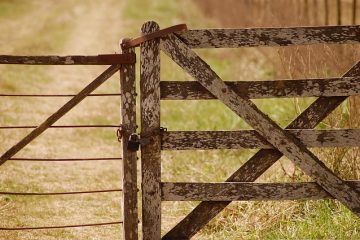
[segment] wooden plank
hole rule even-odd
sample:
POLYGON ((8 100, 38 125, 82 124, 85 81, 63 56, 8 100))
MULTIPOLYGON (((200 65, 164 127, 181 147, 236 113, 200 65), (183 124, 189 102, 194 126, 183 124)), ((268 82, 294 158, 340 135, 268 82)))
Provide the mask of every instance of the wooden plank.
POLYGON ((181 40, 191 48, 227 48, 250 47, 254 47, 267 46, 272 47, 298 45, 325 44, 332 44, 336 43, 341 44, 354 44, 360 42, 360 26, 356 25, 357 26, 337 26, 315 27, 302 27, 280 28, 260 28, 238 29, 206 29, 190 30, 177 33, 176 34, 181 40))
MULTIPOLYGON (((225 83, 237 93, 252 99, 264 98, 303 97, 340 96, 360 95, 360 77, 354 77, 335 78, 315 79, 278 80, 266 81, 226 81, 225 83)), ((190 100, 213 99, 217 99, 197 81, 161 81, 160 85, 161 93, 161 99, 166 100, 190 100)))
POLYGON ((136 55, 133 53, 129 54, 108 54, 93 56, 22 56, 4 55, 0 55, 0 64, 15 64, 38 65, 103 65, 126 64, 136 64, 136 55))
MULTIPOLYGON (((128 240, 138 240, 138 219, 137 196, 137 153, 128 150, 127 147, 130 134, 136 132, 136 83, 135 64, 133 65, 126 64, 121 66, 120 73, 121 110, 121 120, 123 133, 122 134, 122 146, 121 150, 123 159, 122 164, 122 183, 123 187, 122 198, 123 234, 123 239, 128 240)), ((135 48, 130 48, 128 49, 122 49, 122 53, 135 53, 135 48)), ((125 38, 122 42, 128 41, 125 38)))
POLYGON ((78 104, 92 92, 96 89, 116 72, 119 70, 121 65, 112 65, 101 74, 74 97, 65 104, 36 128, 16 144, 3 154, 0 158, 0 166, 4 163, 27 145, 33 140, 41 134, 73 108, 78 104))
MULTIPOLYGON (((161 184, 162 198, 163 201, 272 201, 295 200, 315 200, 333 198, 316 183, 314 182, 288 183, 253 183, 245 182, 207 183, 175 183, 165 182, 161 184)), ((347 181, 345 182, 358 191, 360 190, 360 181, 347 181)))
MULTIPOLYGON (((163 133, 162 144, 162 150, 171 150, 218 149, 237 149, 244 148, 255 149, 259 148, 266 149, 274 149, 274 147, 269 143, 259 134, 253 130, 241 130, 239 131, 168 131, 163 133)), ((360 129, 320 130, 299 129, 295 130, 285 130, 297 138, 307 147, 356 147, 360 146, 360 129)))
MULTIPOLYGON (((188 239, 193 236, 212 219, 231 203, 231 201, 223 202, 213 202, 203 201, 196 207, 172 229, 162 238, 165 239, 173 239, 176 237, 184 239, 188 239)), ((261 149, 243 165, 233 173, 230 177, 225 180, 228 182, 252 182, 257 179, 279 159, 283 156, 282 153, 275 149, 261 149)), ((287 126, 287 129, 313 128, 318 124, 346 99, 346 97, 320 97, 287 126)), ((351 68, 344 76, 356 76, 360 74, 360 62, 359 62, 351 68)))
POLYGON ((297 139, 293 135, 289 134, 280 127, 265 114, 258 109, 255 104, 245 97, 237 94, 223 82, 220 78, 208 65, 180 40, 174 34, 170 34, 167 38, 163 40, 161 45, 167 55, 183 68, 193 77, 197 80, 209 91, 227 106, 241 117, 270 143, 303 170, 306 174, 310 176, 323 188, 357 215, 360 216, 360 194, 333 173, 310 151, 297 139))
MULTIPOLYGON (((141 101, 141 135, 150 138, 150 143, 141 147, 142 179, 142 223, 143 239, 147 240, 157 239, 161 239, 161 191, 160 187, 161 177, 161 141, 159 133, 160 125, 160 54, 159 49, 160 39, 155 39, 141 43, 140 52, 140 79, 141 101)), ((158 24, 150 21, 145 23, 142 27, 142 34, 149 34, 159 30, 158 24)))

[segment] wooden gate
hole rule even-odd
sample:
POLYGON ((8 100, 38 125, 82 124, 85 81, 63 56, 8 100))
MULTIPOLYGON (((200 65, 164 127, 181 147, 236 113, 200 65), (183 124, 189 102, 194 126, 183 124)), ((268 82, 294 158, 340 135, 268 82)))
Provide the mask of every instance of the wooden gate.
MULTIPOLYGON (((149 143, 141 146, 142 176, 142 223, 144 239, 161 239, 161 201, 203 201, 188 215, 171 230, 162 239, 189 239, 232 201, 269 200, 298 200, 334 198, 341 202, 355 214, 360 217, 360 181, 344 181, 334 174, 320 159, 306 148, 311 147, 360 146, 360 129, 322 130, 311 130, 350 95, 360 95, 360 62, 351 68, 343 77, 335 78, 286 80, 247 82, 224 82, 191 48, 228 48, 270 46, 282 46, 316 44, 352 44, 360 42, 360 26, 337 26, 335 27, 307 27, 251 29, 209 29, 181 31, 147 41, 141 44, 140 56, 141 124, 141 137, 148 139, 149 143), (161 181, 161 150, 208 149, 235 149, 238 148, 256 148, 261 149, 223 183, 174 183, 161 181), (248 123, 255 130, 238 131, 162 131, 160 119, 160 99, 171 100, 218 99, 248 123), (305 97, 311 96, 319 98, 284 129, 257 108, 250 98, 305 97), (289 183, 252 183, 258 178, 283 155, 293 161, 301 170, 312 178, 315 182, 289 183), (197 81, 184 82, 160 81, 160 49, 197 81)), ((141 29, 143 34, 150 34, 159 30, 159 26, 154 22, 146 22, 141 29)))
MULTIPOLYGON (((88 96, 92 96, 121 95, 121 124, 118 133, 118 140, 122 142, 122 151, 121 149, 123 174, 122 189, 100 190, 74 192, 36 193, 24 193, 2 192, 2 194, 23 195, 51 195, 74 194, 84 194, 104 192, 114 192, 122 191, 122 213, 123 219, 115 222, 97 223, 83 223, 75 225, 57 226, 35 226, 17 227, 7 228, 0 225, 0 230, 7 231, 14 231, 44 229, 83 227, 100 226, 118 224, 123 224, 123 239, 138 239, 137 228, 138 223, 137 202, 137 184, 136 153, 127 150, 127 144, 130 134, 136 131, 136 103, 135 80, 135 69, 136 57, 133 48, 123 49, 123 54, 114 54, 91 56, 16 56, 0 55, 0 64, 52 65, 111 65, 109 67, 76 95, 15 95, 19 97, 39 96, 44 97, 48 96, 53 97, 72 97, 70 100, 16 144, 4 153, 0 158, 0 166, 9 160, 16 160, 12 157, 48 129, 52 127, 60 127, 58 126, 53 126, 56 122, 88 96), (120 71, 120 94, 90 94, 108 79, 113 75, 120 71)), ((121 158, 86 158, 82 159, 47 159, 56 161, 97 160, 112 160, 121 158)), ((97 125, 87 125, 84 127, 100 127, 97 125)), ((74 128, 80 126, 62 126, 65 127, 74 128)), ((30 159, 38 161, 43 159, 30 159)), ((117 140, 115 134, 113 139, 117 140)))
MULTIPOLYGON (((0 56, 0 64, 54 64, 58 65, 85 64, 102 64, 111 66, 51 116, 0 157, 0 165, 9 160, 24 147, 49 128, 120 69, 121 83, 121 99, 122 123, 118 138, 123 141, 122 151, 123 159, 123 209, 124 239, 138 239, 138 234, 136 149, 141 144, 142 186, 142 227, 144 239, 161 239, 161 201, 203 201, 187 216, 165 235, 162 239, 189 239, 232 201, 291 200, 301 200, 335 198, 345 205, 356 215, 360 217, 360 181, 344 181, 337 176, 311 152, 306 148, 311 147, 354 147, 360 144, 360 129, 312 130, 350 95, 360 95, 360 61, 340 78, 282 80, 247 82, 224 82, 191 48, 227 48, 316 44, 352 44, 360 42, 360 26, 312 27, 249 29, 213 29, 176 31, 183 29, 184 25, 166 29, 162 32, 156 22, 146 22, 142 28, 143 37, 122 43, 123 54, 92 56, 70 56, 64 57, 50 56, 28 57, 0 56), (238 148, 253 148, 261 149, 223 183, 174 183, 161 181, 161 150, 209 149, 236 149, 238 148), (254 130, 234 131, 167 131, 161 127, 160 116, 160 100, 179 100, 218 99, 255 129, 254 130), (279 126, 256 107, 250 98, 306 97, 311 96, 319 98, 284 129, 279 126), (289 158, 305 173, 313 178, 314 182, 290 183, 252 183, 258 178, 283 155, 289 158), (186 82, 160 81, 160 50, 166 54, 196 80, 186 82), (141 137, 139 141, 136 134, 136 114, 135 59, 134 48, 140 44, 141 137)), ((23 229, 36 229, 85 226, 85 225, 68 226, 31 227, 23 229)))

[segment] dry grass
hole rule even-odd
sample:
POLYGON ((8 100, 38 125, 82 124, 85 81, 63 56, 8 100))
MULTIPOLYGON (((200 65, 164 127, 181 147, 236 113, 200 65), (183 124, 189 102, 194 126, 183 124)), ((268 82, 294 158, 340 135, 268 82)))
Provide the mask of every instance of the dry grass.
MULTIPOLYGON (((28 2, 27 11, 15 19, 3 18, 0 23, 5 34, 0 37, 2 54, 62 54, 87 54, 112 53, 118 50, 116 45, 123 34, 121 10, 124 5, 117 1, 93 1, 86 4, 72 0, 58 2, 47 1, 43 2, 36 1, 28 2)), ((121 193, 105 193, 93 195, 57 196, 51 197, 1 196, 4 206, 0 211, 3 226, 27 226, 62 225, 116 221, 121 219, 120 208, 121 193)), ((47 163, 39 162, 8 162, 3 165, 0 180, 4 191, 42 192, 57 191, 73 191, 121 188, 121 163, 114 161, 104 162, 47 163)), ((19 157, 61 158, 65 157, 120 157, 120 152, 114 129, 68 129, 62 130, 50 129, 17 155, 19 157)), ((78 67, 2 66, 0 88, 6 93, 76 93, 105 69, 105 67, 78 67)), ((3 114, 0 119, 1 125, 37 125, 69 99, 46 99, 6 98, 0 105, 3 114)), ((119 124, 119 97, 98 98, 93 97, 87 99, 61 119, 58 124, 119 124)), ((121 234, 121 225, 90 228, 45 230, 18 232, 0 231, 0 239, 98 239, 119 238, 121 234)), ((9 130, 1 132, 1 153, 22 138, 29 130, 9 130)), ((118 73, 96 91, 98 92, 119 92, 119 77, 118 73)), ((13 2, 11 10, 16 11, 19 5, 13 2)))

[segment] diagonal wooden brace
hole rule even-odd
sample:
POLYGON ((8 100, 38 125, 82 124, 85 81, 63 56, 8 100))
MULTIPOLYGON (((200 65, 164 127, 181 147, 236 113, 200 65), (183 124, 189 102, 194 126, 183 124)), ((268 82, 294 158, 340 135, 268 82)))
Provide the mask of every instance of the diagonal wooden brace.
MULTIPOLYGON (((213 202, 207 201, 203 201, 196 207, 172 229, 162 238, 167 239, 188 239, 192 237, 227 206, 231 203, 231 201, 213 202)), ((228 178, 225 182, 252 182, 257 179, 279 159, 284 155, 277 150, 271 149, 261 149, 243 165, 228 178)), ((287 129, 294 129, 313 128, 317 125, 348 97, 320 97, 313 103, 292 122, 288 125, 287 129)), ((346 77, 352 77, 360 75, 360 61, 342 76, 346 77)))
POLYGON ((241 117, 265 138, 270 143, 302 169, 305 173, 314 178, 315 181, 335 198, 339 200, 356 214, 360 217, 360 194, 333 173, 311 152, 297 139, 292 135, 286 132, 281 128, 266 115, 259 110, 250 100, 243 96, 237 94, 221 80, 219 76, 199 57, 186 45, 174 35, 172 34, 162 41, 161 47, 172 59, 205 87, 210 92, 241 117))
POLYGON ((92 92, 109 78, 120 69, 121 65, 113 65, 108 68, 94 80, 89 84, 81 91, 58 110, 47 119, 40 125, 31 132, 20 141, 12 147, 0 157, 0 166, 8 160, 27 145, 46 130, 63 116, 78 104, 92 92))

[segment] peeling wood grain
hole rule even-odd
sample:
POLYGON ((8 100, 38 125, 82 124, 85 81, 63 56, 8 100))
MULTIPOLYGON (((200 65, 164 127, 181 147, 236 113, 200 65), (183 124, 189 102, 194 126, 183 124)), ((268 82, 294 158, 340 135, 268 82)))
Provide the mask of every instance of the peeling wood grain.
MULTIPOLYGON (((128 240, 138 240, 138 218, 137 195, 137 153, 128 150, 127 147, 130 134, 136 132, 136 87, 135 64, 131 65, 122 65, 120 71, 120 82, 121 104, 121 121, 123 130, 122 139, 122 149, 121 149, 123 161, 122 162, 122 205, 123 227, 123 239, 128 240)), ((122 49, 122 53, 129 53, 134 54, 136 49, 130 48, 128 49, 122 49)), ((123 42, 128 40, 124 39, 123 42)))
MULTIPOLYGON (((161 142, 160 135, 156 134, 159 130, 160 126, 160 56, 159 49, 160 39, 154 39, 141 44, 140 49, 140 80, 141 102, 141 134, 150 138, 150 143, 141 147, 142 179, 142 217, 143 239, 155 240, 161 238, 161 191, 160 187, 161 177, 161 142)), ((154 22, 147 22, 141 27, 142 34, 148 34, 159 30, 158 24, 154 22)))
MULTIPOLYGON (((196 207, 172 229, 162 238, 165 239, 188 239, 193 236, 212 219, 231 203, 231 201, 221 202, 215 202, 203 201, 196 207)), ((232 174, 225 182, 252 182, 257 179, 279 159, 283 156, 282 153, 275 149, 261 149, 243 165, 232 174)), ((288 125, 287 129, 308 128, 313 128, 317 125, 348 97, 320 97, 313 103, 294 120, 288 125)), ((346 77, 354 77, 360 75, 360 62, 357 62, 348 72, 343 75, 346 77)))
MULTIPOLYGON (((274 147, 263 138, 260 134, 253 130, 241 130, 239 131, 168 131, 163 133, 162 142, 162 150, 184 150, 205 149, 234 149, 247 148, 254 149, 258 148, 267 149, 274 149, 274 147)), ((308 129, 298 130, 285 130, 296 137, 307 147, 356 147, 360 146, 360 129, 319 130, 312 130, 308 129)))
POLYGON ((94 80, 83 89, 75 96, 65 104, 36 128, 16 144, 3 154, 0 158, 0 166, 22 149, 51 126, 78 104, 92 92, 96 89, 109 78, 120 69, 120 65, 113 65, 108 68, 94 80))
MULTIPOLYGON (((325 191, 315 182, 289 183, 251 183, 241 182, 211 183, 177 183, 164 182, 161 184, 162 198, 163 201, 265 201, 300 200, 315 200, 333 198, 332 196, 325 191)), ((360 190, 360 181, 347 181, 345 182, 358 191, 360 190)))
POLYGON ((127 54, 108 54, 93 56, 32 56, 22 56, 4 55, 0 55, 0 64, 14 64, 37 65, 103 65, 126 64, 136 64, 136 55, 133 53, 129 53, 127 54))
POLYGON ((327 26, 325 27, 302 27, 280 28, 262 28, 240 29, 208 29, 190 30, 177 33, 177 36, 186 44, 191 48, 227 48, 250 47, 268 46, 272 47, 298 45, 325 44, 332 44, 336 43, 349 44, 355 44, 360 42, 360 26, 327 26))
MULTIPOLYGON (((251 99, 266 98, 316 97, 327 96, 343 96, 360 95, 360 76, 354 77, 333 78, 321 79, 306 79, 259 81, 225 81, 226 85, 233 89, 236 93, 251 99)), ((160 83, 161 95, 161 99, 166 100, 190 100, 217 99, 197 81, 163 81, 160 83)))
MULTIPOLYGON (((324 188, 347 206, 356 214, 360 215, 360 202, 359 193, 357 192, 331 172, 320 160, 303 146, 294 136, 288 134, 279 127, 265 115, 261 112, 244 96, 239 96, 223 83, 219 77, 210 69, 208 65, 199 58, 195 53, 190 51, 187 46, 177 39, 174 35, 171 35, 162 42, 162 47, 169 56, 212 93, 225 103, 229 107, 242 117, 260 133, 272 144, 292 160, 306 173, 314 178, 320 186, 324 188)), ((163 238, 168 238, 172 235, 167 235, 163 238)))

